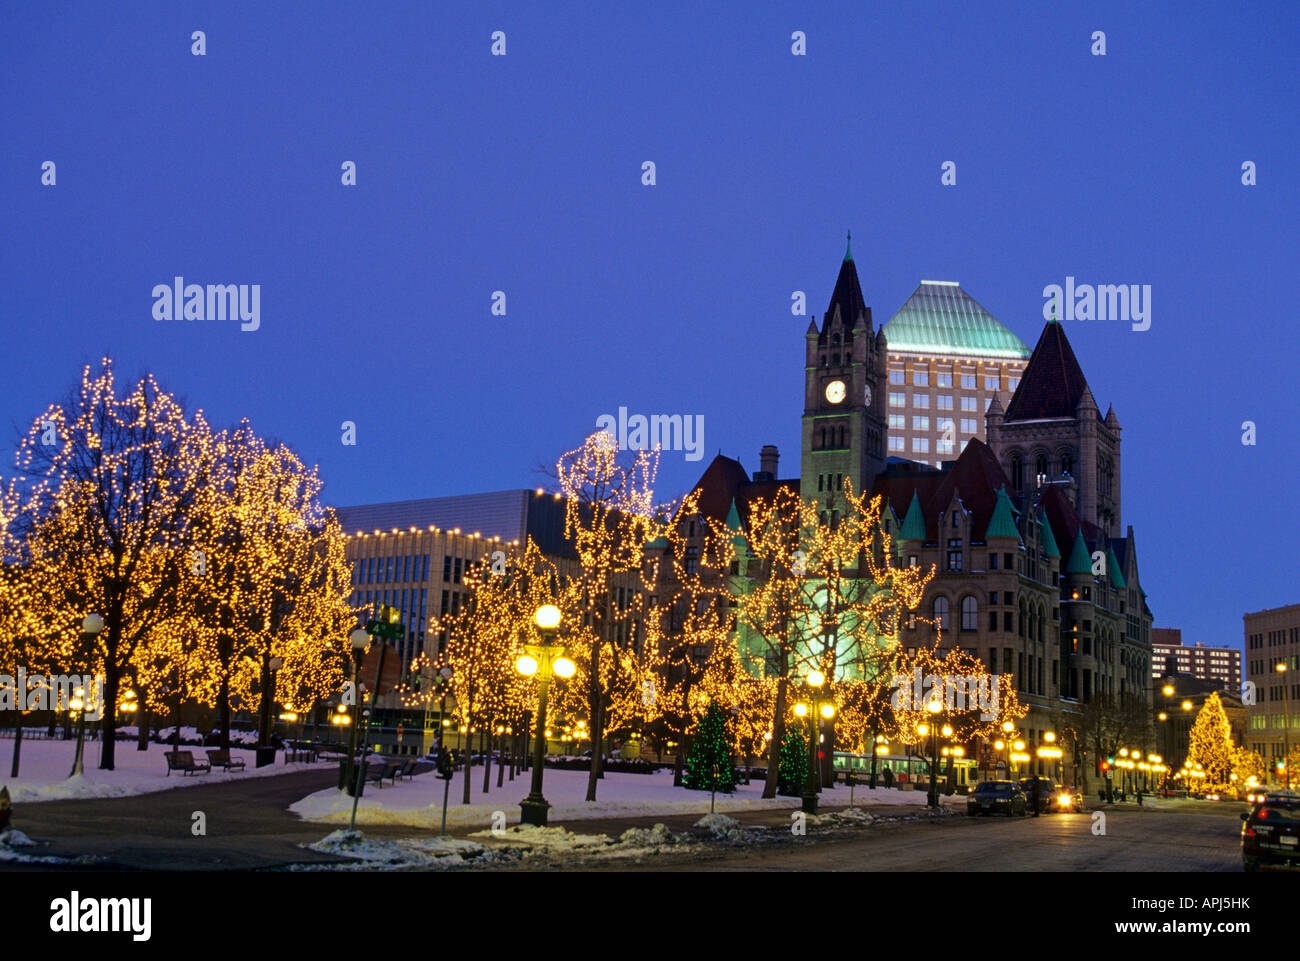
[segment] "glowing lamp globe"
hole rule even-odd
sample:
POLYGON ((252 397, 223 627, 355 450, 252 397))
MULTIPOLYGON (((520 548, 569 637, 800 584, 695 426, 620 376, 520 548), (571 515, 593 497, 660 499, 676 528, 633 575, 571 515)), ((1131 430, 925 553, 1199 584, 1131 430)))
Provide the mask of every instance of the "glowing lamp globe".
POLYGON ((516 670, 522 675, 527 676, 531 676, 535 674, 539 667, 538 661, 530 655, 522 655, 516 662, 516 670))
POLYGON ((534 619, 535 623, 540 629, 549 631, 558 628, 561 618, 561 612, 556 606, 548 604, 538 608, 535 614, 534 619))
POLYGON ((562 678, 567 678, 572 677, 576 670, 575 664, 566 658, 560 657, 555 660, 552 665, 553 672, 558 676, 562 678))

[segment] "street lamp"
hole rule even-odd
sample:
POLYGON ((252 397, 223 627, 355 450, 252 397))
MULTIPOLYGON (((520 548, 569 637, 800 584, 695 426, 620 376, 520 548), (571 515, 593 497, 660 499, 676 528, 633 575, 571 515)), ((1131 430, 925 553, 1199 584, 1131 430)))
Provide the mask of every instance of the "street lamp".
MULTIPOLYGON (((347 714, 345 705, 339 705, 338 712, 330 721, 337 725, 345 725, 350 727, 348 756, 342 761, 340 774, 343 786, 351 795, 356 793, 355 779, 353 775, 357 743, 357 725, 354 718, 347 714), (342 721, 337 718, 347 718, 342 721)), ((351 692, 354 706, 360 706, 359 694, 360 674, 364 653, 370 642, 370 636, 364 628, 358 627, 351 632, 349 638, 354 660, 352 688, 351 692)))
MULTIPOLYGON (((576 669, 573 662, 563 657, 564 647, 555 641, 561 619, 561 612, 555 605, 547 604, 538 608, 534 616, 534 622, 542 635, 543 643, 539 645, 524 645, 525 653, 516 660, 516 670, 523 676, 538 676, 538 707, 535 720, 533 769, 530 793, 521 803, 521 823, 546 827, 549 804, 543 796, 543 776, 546 742, 550 734, 546 727, 547 693, 552 674, 564 678, 572 677, 576 669)), ((596 746, 593 741, 593 765, 596 746)))
POLYGON ((1007 763, 1007 776, 1008 780, 1014 780, 1012 768, 1012 742, 1016 729, 1014 723, 1010 721, 1007 721, 1002 724, 1002 729, 1005 735, 1004 740, 1008 754, 1007 763))
POLYGON ((1284 719, 1283 738, 1284 742, 1283 763, 1283 769, 1286 790, 1290 790, 1289 745, 1289 729, 1290 725, 1289 712, 1289 692, 1285 675, 1287 668, 1286 662, 1277 662, 1276 671, 1282 675, 1284 699, 1284 719))
POLYGON ((808 768, 801 800, 801 810, 808 814, 816 814, 818 807, 818 793, 820 785, 820 775, 818 761, 820 737, 820 722, 822 718, 829 719, 834 716, 834 707, 829 703, 823 703, 820 699, 820 691, 825 682, 824 673, 814 669, 805 678, 809 691, 811 704, 798 703, 794 707, 795 715, 801 718, 808 717, 810 730, 808 756, 808 768))
MULTIPOLYGON (((940 729, 933 723, 920 726, 927 728, 931 735, 931 758, 930 773, 927 796, 927 805, 933 808, 938 808, 938 788, 937 775, 939 752, 939 739, 940 729)), ((943 710, 943 702, 937 697, 931 697, 926 704, 926 711, 932 715, 937 715, 943 710)), ((945 724, 942 729, 946 736, 950 735, 952 729, 945 724)))
MULTIPOLYGON (((83 771, 86 700, 92 695, 79 686, 74 693, 74 697, 69 706, 78 712, 78 730, 76 750, 70 777, 80 776, 83 771)), ((102 617, 94 612, 83 618, 81 630, 83 647, 88 648, 94 643, 103 629, 104 623, 102 617)))

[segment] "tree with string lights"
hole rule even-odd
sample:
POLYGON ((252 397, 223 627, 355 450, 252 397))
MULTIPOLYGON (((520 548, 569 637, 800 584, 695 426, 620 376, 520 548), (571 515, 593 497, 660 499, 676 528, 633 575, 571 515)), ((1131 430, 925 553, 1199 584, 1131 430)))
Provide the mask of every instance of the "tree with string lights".
POLYGON ((105 358, 98 373, 86 366, 79 388, 63 403, 52 405, 36 419, 18 447, 18 467, 33 483, 23 544, 29 562, 54 580, 48 597, 47 624, 60 635, 59 660, 105 676, 101 768, 114 769, 117 704, 122 681, 138 651, 164 623, 180 615, 187 558, 187 538, 195 504, 213 464, 212 436, 200 411, 190 415, 148 375, 120 388, 111 361, 105 358), (92 612, 103 616, 103 630, 91 639, 82 639, 79 628, 83 616, 92 612))
POLYGON ((1217 691, 1208 696, 1193 722, 1189 736, 1188 764, 1203 769, 1206 775, 1203 788, 1210 791, 1222 791, 1229 787, 1236 747, 1229 722, 1220 697, 1217 691))
MULTIPOLYGON (((749 503, 743 527, 744 545, 739 551, 736 581, 743 646, 753 671, 776 679, 768 778, 763 797, 775 796, 777 784, 777 754, 783 742, 791 684, 815 671, 831 681, 829 696, 837 699, 836 684, 849 680, 874 681, 894 655, 897 641, 894 629, 903 613, 916 610, 934 570, 898 567, 892 539, 880 522, 882 499, 855 494, 849 485, 843 493, 843 510, 826 511, 816 500, 803 500, 795 490, 781 486, 771 498, 749 503)), ((835 734, 831 728, 824 753, 822 779, 829 776, 835 734)))
POLYGON ((603 740, 626 725, 640 725, 652 719, 647 713, 656 709, 644 695, 647 681, 656 682, 658 652, 636 636, 636 627, 648 610, 647 594, 639 588, 647 544, 661 534, 652 495, 659 452, 642 450, 625 459, 614 437, 606 431, 596 431, 580 447, 561 456, 555 470, 565 504, 565 537, 578 555, 573 574, 565 580, 558 604, 564 615, 561 637, 578 672, 569 684, 561 686, 557 700, 563 712, 585 714, 593 748, 586 800, 594 802, 601 771, 603 740))

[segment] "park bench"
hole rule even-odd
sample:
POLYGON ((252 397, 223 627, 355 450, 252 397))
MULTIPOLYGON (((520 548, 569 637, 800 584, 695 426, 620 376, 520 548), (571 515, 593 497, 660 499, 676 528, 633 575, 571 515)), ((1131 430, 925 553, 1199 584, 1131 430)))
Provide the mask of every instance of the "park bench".
POLYGON ((245 760, 238 758, 232 758, 229 750, 211 749, 206 751, 211 768, 220 767, 228 772, 235 771, 242 771, 245 767, 245 760))
POLYGON ((412 758, 404 763, 400 770, 396 775, 397 779, 411 779, 417 772, 418 759, 412 758))
POLYGON ((401 762, 390 762, 385 763, 381 766, 377 766, 374 772, 367 772, 366 779, 375 783, 382 789, 384 779, 390 780, 394 785, 397 777, 403 766, 401 762))
POLYGON ((289 750, 285 752, 285 763, 314 763, 317 759, 317 754, 314 750, 302 749, 297 750, 289 750))
POLYGON ((196 775, 210 772, 212 764, 203 764, 195 761, 191 751, 170 751, 164 753, 167 765, 167 777, 173 771, 181 771, 183 776, 192 774, 196 775))

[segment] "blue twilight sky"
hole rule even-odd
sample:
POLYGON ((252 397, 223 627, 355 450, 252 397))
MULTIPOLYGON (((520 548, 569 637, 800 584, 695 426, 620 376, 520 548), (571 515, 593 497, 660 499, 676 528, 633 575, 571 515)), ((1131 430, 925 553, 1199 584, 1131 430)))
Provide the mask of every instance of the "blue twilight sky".
POLYGON ((1144 581, 1158 626, 1182 627, 1186 641, 1241 644, 1241 613, 1298 601, 1294 489, 1299 470, 1295 349, 1300 6, 1293 3, 657 3, 653 4, 3 3, 0 21, 0 320, 4 327, 0 454, 8 471, 15 433, 75 382, 81 365, 111 352, 124 375, 149 370, 220 424, 245 416, 319 466, 334 505, 537 485, 536 465, 577 444, 604 412, 702 414, 704 460, 664 455, 661 492, 680 494, 720 448, 754 471, 762 443, 780 446, 784 476, 797 475, 805 318, 790 315, 791 291, 804 290, 819 317, 830 296, 849 227, 865 297, 881 324, 924 278, 955 280, 1032 347, 1041 331, 1044 285, 1063 282, 1151 284, 1152 327, 1141 333, 1118 321, 1072 321, 1066 329, 1102 410, 1112 402, 1123 425, 1123 521, 1135 525, 1144 581), (237 321, 155 321, 151 289, 180 275, 192 283, 261 284, 260 330, 244 332, 237 321), (340 184, 342 162, 357 163, 357 187, 340 184), (492 31, 506 32, 506 57, 490 55, 492 31), (206 31, 206 56, 191 55, 191 31, 206 31), (1106 31, 1106 56, 1090 55, 1093 30, 1106 31), (341 444, 342 421, 357 423, 357 446, 341 444), (1256 163, 1258 186, 1242 186, 1242 162, 1256 163), (940 165, 955 162, 957 186, 941 186, 940 165), (56 162, 57 186, 40 185, 44 161, 56 162), (1244 420, 1257 423, 1258 445, 1242 446, 1244 420), (793 31, 806 33, 807 56, 791 55, 793 31), (506 291, 506 316, 491 314, 494 290, 506 291), (645 160, 657 164, 657 185, 640 183, 645 160))

